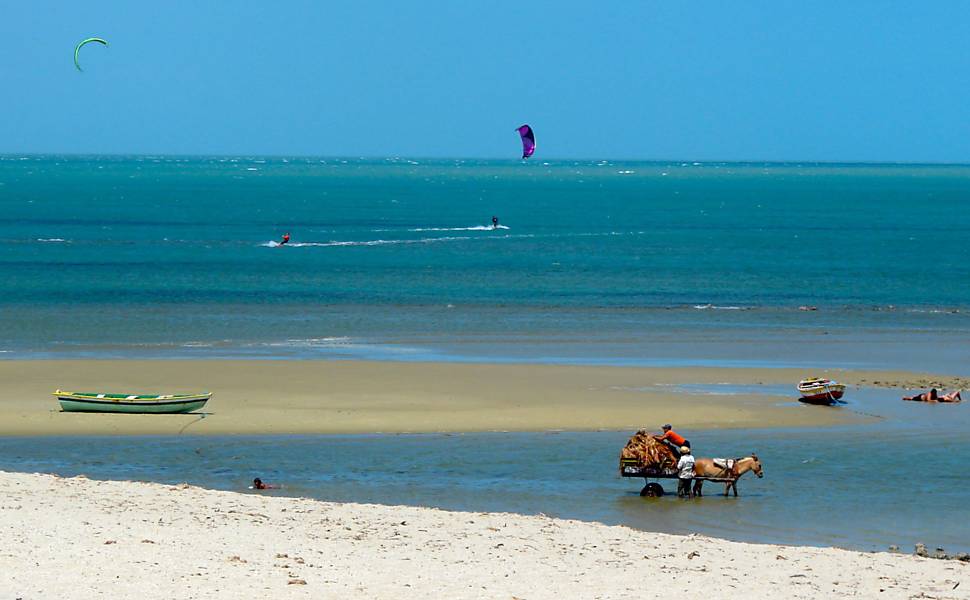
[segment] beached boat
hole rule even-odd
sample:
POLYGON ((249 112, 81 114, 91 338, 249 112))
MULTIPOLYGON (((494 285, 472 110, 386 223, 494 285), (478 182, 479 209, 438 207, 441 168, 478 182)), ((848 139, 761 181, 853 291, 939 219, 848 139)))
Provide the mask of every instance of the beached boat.
POLYGON ((93 393, 84 392, 80 393, 57 390, 54 394, 57 398, 63 411, 68 412, 148 413, 161 414, 186 413, 202 408, 211 397, 211 393, 196 394, 144 395, 93 393))
POLYGON ((840 400, 844 394, 845 389, 845 385, 839 383, 825 378, 808 378, 799 382, 797 388, 801 396, 800 401, 812 404, 831 404, 840 400))

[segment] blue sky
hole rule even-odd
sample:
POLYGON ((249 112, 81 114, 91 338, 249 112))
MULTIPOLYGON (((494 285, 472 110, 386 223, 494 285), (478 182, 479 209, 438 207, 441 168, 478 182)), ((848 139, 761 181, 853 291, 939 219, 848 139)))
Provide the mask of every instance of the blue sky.
POLYGON ((825 1, 663 2, 628 0, 621 2, 520 1, 466 2, 456 0, 319 2, 3 2, 0 6, 0 153, 119 153, 518 157, 517 125, 528 121, 536 130, 539 157, 731 160, 970 161, 970 2, 825 1), (75 71, 72 60, 74 43, 88 36, 104 36, 112 45, 83 48, 84 74, 75 71))

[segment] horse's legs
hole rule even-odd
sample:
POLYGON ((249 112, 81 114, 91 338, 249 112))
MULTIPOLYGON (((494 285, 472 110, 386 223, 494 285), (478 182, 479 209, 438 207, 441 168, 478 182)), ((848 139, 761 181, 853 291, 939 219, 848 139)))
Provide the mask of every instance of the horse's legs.
POLYGON ((702 497, 702 490, 703 480, 695 479, 693 487, 694 495, 698 497, 702 497))
POLYGON ((737 497, 738 495, 736 484, 736 480, 735 480, 730 483, 732 488, 734 497, 737 497))
POLYGON ((730 481, 726 482, 725 483, 724 495, 726 498, 729 494, 731 483, 730 481))

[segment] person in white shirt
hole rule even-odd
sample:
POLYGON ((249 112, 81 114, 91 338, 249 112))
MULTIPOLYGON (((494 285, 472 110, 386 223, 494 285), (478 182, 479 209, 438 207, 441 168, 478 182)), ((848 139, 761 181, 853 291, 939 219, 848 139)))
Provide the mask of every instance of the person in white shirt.
POLYGON ((692 485, 692 481, 694 477, 694 472, 695 460, 689 447, 684 446, 680 448, 681 456, 677 464, 678 474, 678 496, 681 497, 693 498, 692 485))

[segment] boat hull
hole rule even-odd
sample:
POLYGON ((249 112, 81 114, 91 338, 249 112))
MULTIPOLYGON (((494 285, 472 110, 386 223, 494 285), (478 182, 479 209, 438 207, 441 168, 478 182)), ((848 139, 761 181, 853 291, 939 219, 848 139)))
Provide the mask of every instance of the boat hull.
POLYGON ((153 401, 134 401, 88 398, 80 398, 73 396, 57 396, 63 412, 87 412, 141 414, 173 414, 188 413, 203 408, 209 399, 209 396, 199 396, 195 397, 153 401))
POLYGON ((800 401, 805 403, 814 404, 831 404, 840 400, 844 396, 845 387, 841 384, 834 383, 821 386, 813 386, 799 389, 801 396, 800 401))
POLYGON ((844 394, 844 390, 834 390, 807 394, 805 392, 799 400, 802 402, 812 404, 831 404, 840 400, 844 394))
POLYGON ((800 401, 805 403, 823 405, 833 404, 837 402, 843 397, 845 390, 845 385, 826 378, 813 377, 800 381, 797 387, 797 389, 801 396, 800 401))

